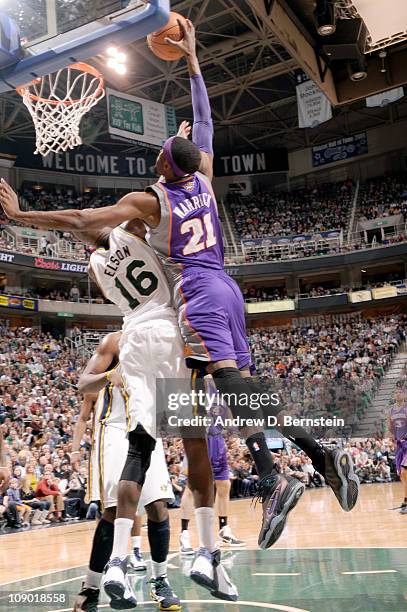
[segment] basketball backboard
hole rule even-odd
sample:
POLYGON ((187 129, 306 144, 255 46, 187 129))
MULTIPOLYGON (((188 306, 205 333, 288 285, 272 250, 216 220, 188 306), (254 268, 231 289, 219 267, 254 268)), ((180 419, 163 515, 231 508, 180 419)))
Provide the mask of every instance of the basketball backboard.
POLYGON ((84 60, 103 51, 109 44, 124 45, 143 37, 166 23, 169 13, 169 0, 0 0, 0 10, 17 24, 20 34, 24 57, 16 60, 15 64, 0 70, 0 92, 8 90, 32 80, 36 77, 51 73, 71 63, 84 60))

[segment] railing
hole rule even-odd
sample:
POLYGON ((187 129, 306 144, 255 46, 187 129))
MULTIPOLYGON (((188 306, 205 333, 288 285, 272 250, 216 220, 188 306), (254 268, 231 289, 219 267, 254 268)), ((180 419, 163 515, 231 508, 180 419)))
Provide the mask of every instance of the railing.
POLYGON ((362 240, 360 233, 352 234, 349 242, 344 243, 341 237, 333 238, 319 238, 296 243, 278 244, 267 243, 266 238, 261 245, 253 245, 249 247, 243 245, 243 251, 242 255, 235 256, 231 250, 225 251, 225 260, 226 264, 237 265, 239 264, 298 259, 313 257, 322 257, 326 255, 333 255, 363 250, 368 250, 390 246, 397 243, 407 241, 407 232, 405 227, 400 231, 394 232, 387 234, 383 242, 378 242, 374 240, 371 244, 362 240))
POLYGON ((249 245, 242 243, 243 254, 247 262, 259 261, 259 256, 266 261, 276 261, 284 259, 294 259, 306 257, 326 255, 332 253, 340 252, 343 244, 343 234, 341 231, 340 235, 333 237, 315 237, 315 239, 282 243, 269 242, 265 238, 262 245, 249 245))
POLYGON ((407 279, 400 279, 383 283, 376 283, 366 286, 360 286, 355 284, 345 288, 343 287, 328 289, 324 293, 318 294, 314 294, 311 292, 302 293, 296 292, 292 292, 291 297, 278 297, 274 296, 245 298, 245 303, 256 303, 294 299, 297 304, 299 299, 313 298, 317 299, 330 296, 348 294, 355 291, 368 290, 389 286, 400 287, 407 287, 407 279))
POLYGON ((86 261, 86 255, 83 242, 77 241, 71 241, 63 238, 58 240, 57 245, 57 249, 58 257, 66 259, 78 259, 78 257, 86 261))
MULTIPOLYGON (((233 246, 227 245, 225 249, 225 263, 233 265, 266 261, 275 261, 297 259, 345 253, 360 250, 378 248, 399 242, 405 242, 407 238, 407 221, 394 231, 385 235, 385 239, 381 243, 375 240, 371 243, 364 242, 360 232, 350 234, 345 242, 343 238, 343 231, 338 237, 322 237, 317 234, 315 239, 277 244, 268 241, 265 237, 262 244, 249 246, 242 243, 237 243, 233 246)), ((88 259, 82 243, 68 240, 64 238, 48 244, 46 257, 52 258, 73 260, 86 262, 88 259)), ((38 238, 27 238, 28 242, 21 243, 5 228, 0 233, 3 245, 0 241, 0 248, 16 253, 27 252, 34 255, 44 255, 38 238)))
POLYGON ((76 300, 71 299, 69 296, 65 299, 61 300, 57 300, 32 294, 24 290, 20 287, 8 287, 7 292, 5 293, 0 292, 1 295, 7 297, 16 297, 20 298, 37 300, 48 301, 63 303, 97 304, 111 304, 108 301, 100 297, 96 298, 82 297, 76 300))
POLYGON ((226 238, 225 245, 225 249, 229 250, 230 252, 234 252, 234 255, 238 256, 241 252, 241 246, 236 240, 235 234, 232 227, 223 199, 220 201, 220 205, 224 221, 224 234, 226 238), (227 228, 227 232, 225 231, 227 228))
POLYGON ((354 194, 352 209, 349 222, 348 229, 347 239, 348 245, 352 239, 352 235, 355 229, 354 224, 355 224, 355 220, 356 212, 358 206, 358 202, 360 187, 360 182, 358 179, 356 186, 356 188, 354 194))

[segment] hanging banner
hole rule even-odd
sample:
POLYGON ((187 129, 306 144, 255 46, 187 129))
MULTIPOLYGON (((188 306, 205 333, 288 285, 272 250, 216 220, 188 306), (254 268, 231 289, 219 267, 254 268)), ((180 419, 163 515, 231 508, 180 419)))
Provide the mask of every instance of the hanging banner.
POLYGON ((45 157, 32 155, 32 146, 19 147, 15 164, 17 167, 30 168, 47 171, 55 171, 75 174, 100 176, 143 178, 147 179, 156 177, 155 166, 157 152, 152 150, 141 153, 127 154, 120 149, 116 148, 96 151, 84 146, 69 151, 57 153, 52 152, 45 157))
POLYGON ((299 128, 313 128, 331 119, 332 117, 332 108, 328 99, 315 83, 311 80, 301 71, 297 71, 296 75, 297 83, 296 91, 297 99, 299 124, 299 128))
POLYGON ((313 167, 317 167, 349 159, 358 156, 368 154, 368 149, 367 134, 364 132, 356 135, 335 140, 325 144, 317 146, 312 148, 312 161, 313 167))
POLYGON ((217 155, 214 160, 214 169, 216 177, 239 175, 243 176, 248 175, 278 172, 285 172, 289 169, 288 162, 288 154, 286 149, 282 148, 278 148, 264 151, 247 151, 236 154, 231 154, 217 155))
MULTIPOLYGON (((126 153, 116 145, 114 149, 105 149, 97 152, 87 147, 82 146, 74 150, 60 153, 51 153, 45 157, 32 155, 32 148, 28 146, 20 146, 15 165, 19 167, 86 175, 128 177, 139 179, 157 179, 155 168, 157 150, 148 150, 142 153, 126 153)), ((227 176, 261 174, 279 172, 286 172, 288 168, 288 149, 280 148, 261 151, 244 151, 237 154, 225 152, 216 156, 214 162, 215 176, 227 176)))
POLYGON ((404 97, 404 91, 403 87, 398 87, 366 98, 366 107, 384 107, 404 97))
POLYGON ((107 88, 106 93, 107 100, 109 133, 113 135, 160 148, 167 138, 177 133, 177 122, 174 108, 149 100, 139 98, 113 90, 107 88))

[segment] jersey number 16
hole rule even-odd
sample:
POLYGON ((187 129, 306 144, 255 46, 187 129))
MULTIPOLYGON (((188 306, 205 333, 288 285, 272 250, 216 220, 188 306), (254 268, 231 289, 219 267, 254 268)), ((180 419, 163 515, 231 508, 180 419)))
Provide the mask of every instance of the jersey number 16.
MULTIPOLYGON (((126 270, 126 278, 135 290, 139 297, 148 297, 155 291, 158 285, 158 279, 151 271, 142 271, 136 276, 134 275, 134 271, 145 266, 145 262, 141 260, 133 260, 128 266, 126 270)), ((115 285, 125 299, 128 303, 130 308, 133 310, 140 304, 140 300, 129 292, 117 277, 115 280, 115 285)))

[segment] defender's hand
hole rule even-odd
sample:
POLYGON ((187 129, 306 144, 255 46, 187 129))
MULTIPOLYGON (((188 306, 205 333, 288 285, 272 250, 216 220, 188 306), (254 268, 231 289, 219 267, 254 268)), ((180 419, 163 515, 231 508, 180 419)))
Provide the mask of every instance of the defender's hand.
POLYGON ((119 366, 111 370, 106 373, 107 382, 119 388, 123 388, 124 387, 124 383, 123 378, 121 374, 120 368, 119 366))
POLYGON ((177 135, 178 137, 182 137, 183 138, 188 139, 190 135, 192 130, 192 126, 191 126, 189 121, 184 121, 180 124, 179 129, 177 135))
POLYGON ((195 28, 192 22, 188 19, 184 22, 177 20, 180 28, 183 34, 182 40, 178 41, 173 40, 169 38, 165 38, 165 42, 169 44, 177 47, 182 50, 183 54, 188 57, 196 54, 196 41, 195 28))
POLYGON ((0 203, 7 218, 12 219, 17 219, 20 212, 20 207, 17 195, 7 182, 3 179, 1 179, 0 186, 0 203))

